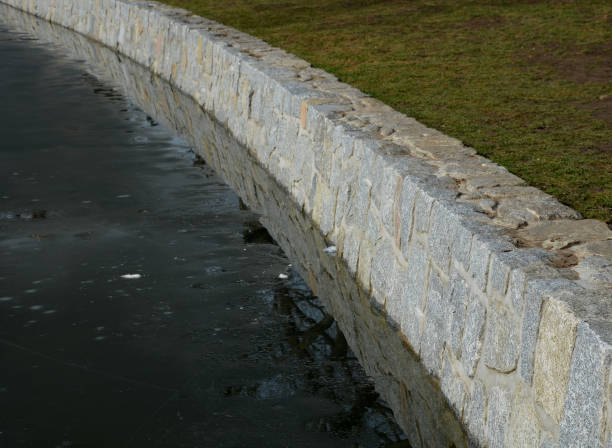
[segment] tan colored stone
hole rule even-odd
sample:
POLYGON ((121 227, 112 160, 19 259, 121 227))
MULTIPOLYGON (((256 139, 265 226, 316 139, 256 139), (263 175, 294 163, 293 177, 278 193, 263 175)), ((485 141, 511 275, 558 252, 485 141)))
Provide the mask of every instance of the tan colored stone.
POLYGON ((612 239, 612 232, 604 222, 592 219, 576 220, 562 220, 543 222, 532 224, 517 232, 519 238, 534 245, 541 246, 547 249, 561 249, 571 245, 593 241, 612 239))
POLYGON ((519 389, 516 392, 513 400, 509 428, 507 435, 507 447, 538 448, 541 432, 541 428, 534 402, 532 397, 527 390, 519 389))
POLYGON ((568 310, 564 304, 554 300, 550 300, 544 303, 535 355, 534 382, 536 400, 556 422, 560 422, 564 405, 570 365, 575 340, 578 321, 576 317, 568 310))
POLYGON ((612 239, 607 239, 609 240, 597 241, 574 246, 569 250, 572 250, 578 257, 583 258, 589 256, 600 256, 612 259, 612 239))

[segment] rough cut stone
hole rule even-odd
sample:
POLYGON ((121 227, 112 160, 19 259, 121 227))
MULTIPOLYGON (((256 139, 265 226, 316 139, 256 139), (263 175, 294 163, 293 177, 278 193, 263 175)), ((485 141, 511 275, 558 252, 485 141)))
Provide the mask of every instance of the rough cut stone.
POLYGON ((416 186, 409 178, 405 178, 402 187, 401 203, 399 215, 401 229, 400 230, 400 241, 402 252, 405 258, 408 259, 408 251, 410 244, 412 234, 413 220, 413 213, 415 205, 415 199, 417 192, 416 186))
POLYGON ((507 373, 515 370, 517 363, 517 359, 519 344, 519 338, 518 321, 515 315, 505 307, 494 304, 489 307, 485 337, 485 346, 483 356, 483 360, 487 366, 500 372, 507 373))
POLYGON ((610 397, 612 386, 608 375, 612 356, 611 347, 605 345, 587 324, 581 323, 578 327, 575 346, 571 363, 560 434, 560 445, 564 447, 579 448, 596 447, 600 443, 599 435, 604 416, 603 412, 604 397, 610 397))
POLYGON ((427 232, 429 228, 431 209, 432 205, 434 201, 434 197, 420 192, 416 197, 415 205, 413 214, 414 216, 414 231, 421 232, 427 232))
POLYGON ((458 226, 457 220, 446 209, 442 203, 438 202, 433 205, 431 222, 432 222, 428 237, 428 243, 432 261, 444 272, 448 273, 450 265, 451 255, 451 247, 455 237, 456 230, 458 226))
POLYGON ((474 376, 475 371, 480 355, 482 340, 483 329, 485 321, 486 311, 485 307, 477 297, 472 297, 467 308, 467 315, 463 334, 461 350, 461 357, 462 363, 466 372, 470 377, 474 376))
POLYGON ((433 373, 437 376, 441 368, 443 347, 447 332, 448 320, 447 307, 444 298, 444 287, 438 275, 432 270, 430 274, 429 289, 425 314, 425 325, 423 331, 423 344, 421 344, 421 358, 424 365, 428 371, 433 373))
POLYGON ((562 249, 571 245, 593 241, 612 239, 612 232, 604 222, 592 219, 574 220, 566 220, 558 220, 541 222, 532 224, 517 232, 519 238, 548 249, 562 249))
POLYGON ((393 249, 390 241, 384 239, 376 245, 376 252, 372 262, 371 280, 372 286, 376 292, 384 297, 390 293, 393 282, 393 274, 396 262, 393 249))
POLYGON ((541 427, 535 405, 528 389, 519 388, 515 393, 512 405, 509 427, 507 431, 507 440, 506 445, 509 447, 539 448, 540 444, 541 427))
POLYGON ((491 253, 487 241, 480 238, 479 235, 475 235, 472 242, 470 257, 470 267, 469 272, 479 288, 483 293, 486 289, 489 263, 491 253))
POLYGON ((594 284, 606 288, 612 288, 612 259, 596 256, 592 256, 582 259, 574 269, 577 273, 578 272, 582 281, 594 284))
POLYGON ((485 388, 482 382, 474 380, 471 386, 471 393, 468 401, 465 406, 464 420, 471 436, 470 438, 475 441, 475 445, 479 446, 484 445, 485 437, 485 421, 486 403, 487 397, 485 388))
POLYGON ((467 394, 467 390, 466 385, 456 372, 454 372, 450 361, 447 355, 445 355, 441 375, 441 385, 442 391, 447 399, 457 417, 461 419, 467 394))
POLYGON ((463 330, 466 313, 466 306, 469 296, 468 286, 458 273, 454 268, 451 272, 451 277, 449 285, 447 289, 448 299, 445 299, 449 305, 450 317, 450 324, 447 341, 447 348, 456 358, 460 358, 461 354, 461 342, 463 334, 463 330))
POLYGON ((505 440, 506 431, 509 418, 511 402, 511 396, 508 390, 498 387, 494 387, 489 391, 486 430, 486 434, 489 448, 502 448, 506 447, 505 440))
POLYGON ((563 304, 555 300, 548 300, 543 306, 534 364, 534 387, 536 400, 556 422, 560 422, 565 401, 565 392, 567 387, 570 363, 576 335, 577 319, 563 304))

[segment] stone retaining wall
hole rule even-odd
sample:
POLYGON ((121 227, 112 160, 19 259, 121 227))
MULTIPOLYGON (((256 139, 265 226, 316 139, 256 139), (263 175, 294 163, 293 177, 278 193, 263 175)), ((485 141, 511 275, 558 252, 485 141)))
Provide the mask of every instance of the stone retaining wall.
POLYGON ((121 0, 0 0, 92 37, 153 70, 191 96, 225 125, 289 194, 318 227, 378 310, 386 315, 389 326, 397 330, 431 376, 439 380, 441 392, 478 447, 612 447, 612 346, 612 233, 603 222, 580 219, 579 214, 482 157, 458 141, 405 116, 305 62, 248 35, 194 15, 153 2, 121 0))

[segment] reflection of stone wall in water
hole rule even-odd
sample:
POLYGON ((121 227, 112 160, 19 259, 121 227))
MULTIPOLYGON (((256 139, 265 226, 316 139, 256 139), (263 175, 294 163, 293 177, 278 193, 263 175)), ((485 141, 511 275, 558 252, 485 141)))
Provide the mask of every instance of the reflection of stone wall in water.
MULTIPOLYGON (((400 417, 414 445, 446 443, 441 438, 462 446, 456 423, 446 423, 450 414, 436 397, 443 396, 477 444, 492 446, 561 446, 592 447, 612 445, 611 341, 612 233, 602 222, 578 219, 577 213, 451 138, 410 119, 304 62, 243 33, 162 5, 123 0, 0 0, 25 8, 91 36, 132 57, 192 96, 248 148, 248 164, 231 139, 210 118, 199 119, 199 108, 153 79, 161 90, 155 93, 117 68, 115 75, 124 78, 154 116, 164 116, 195 144, 240 193, 267 216, 272 233, 279 224, 305 232, 304 237, 275 235, 281 245, 304 263, 303 274, 317 292, 330 291, 329 305, 367 368, 382 382, 388 381, 386 397, 395 408, 408 410, 400 417), (316 227, 338 248, 337 258, 319 252, 324 244, 316 227), (270 176, 283 187, 268 189, 270 176), (371 313, 370 299, 380 314, 371 313), (410 376, 411 386, 399 382, 410 376), (274 209, 288 207, 284 215, 274 209)), ((113 59, 94 51, 93 58, 113 59)))

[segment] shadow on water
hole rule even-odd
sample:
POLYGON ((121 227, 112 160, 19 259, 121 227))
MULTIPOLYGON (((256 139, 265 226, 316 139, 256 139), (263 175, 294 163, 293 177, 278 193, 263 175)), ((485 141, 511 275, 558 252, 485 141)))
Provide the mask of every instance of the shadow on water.
MULTIPOLYGON (((275 315, 283 319, 283 336, 273 335, 255 350, 240 355, 247 369, 258 358, 272 355, 277 360, 305 360, 303 376, 284 376, 282 372, 263 381, 249 381, 248 375, 237 382, 229 379, 223 388, 224 400, 243 398, 267 399, 292 396, 302 390, 343 403, 342 409, 306 424, 309 431, 330 433, 340 438, 347 438, 364 432, 366 427, 373 428, 379 439, 371 446, 406 447, 410 446, 394 422, 389 407, 379 399, 379 393, 393 410, 399 423, 415 446, 419 446, 454 447, 466 446, 467 442, 461 426, 442 398, 437 381, 429 377, 401 337, 371 305, 369 300, 342 262, 332 253, 325 253, 326 241, 307 216, 293 203, 290 197, 253 158, 249 151, 235 141, 225 128, 204 112, 193 100, 140 66, 81 36, 1 6, 0 11, 12 25, 29 30, 42 40, 57 44, 73 58, 86 61, 88 69, 96 76, 88 76, 87 81, 94 90, 114 100, 117 90, 102 86, 98 80, 117 87, 147 114, 146 121, 154 127, 158 122, 175 132, 195 150, 192 165, 201 168, 204 176, 210 176, 206 169, 211 166, 240 196, 239 209, 252 209, 260 218, 246 220, 240 236, 247 245, 279 245, 294 265, 276 280, 274 288, 260 297, 275 315), (357 365, 359 361, 374 383, 368 380, 357 365), (308 288, 300 278, 306 279, 308 288)), ((196 341, 204 337, 200 330, 192 330, 185 335, 187 340, 196 341)), ((211 288, 205 282, 190 282, 191 288, 197 290, 211 288)), ((209 274, 223 276, 224 272, 213 267, 209 274)))

